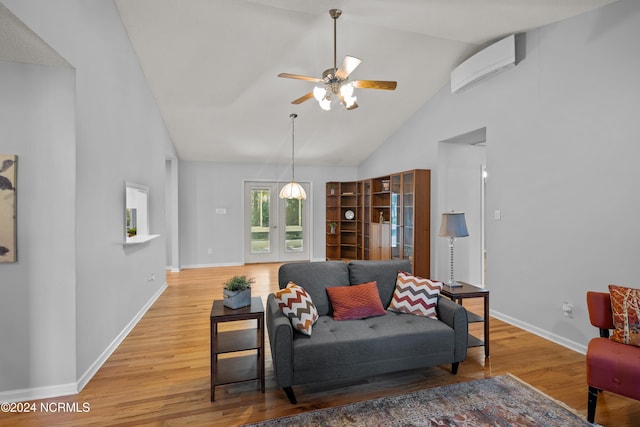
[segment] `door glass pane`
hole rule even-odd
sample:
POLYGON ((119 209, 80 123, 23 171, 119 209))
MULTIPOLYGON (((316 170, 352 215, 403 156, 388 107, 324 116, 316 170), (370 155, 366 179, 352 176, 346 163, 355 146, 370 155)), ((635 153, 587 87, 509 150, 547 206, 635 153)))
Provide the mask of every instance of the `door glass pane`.
POLYGON ((302 219, 303 209, 303 200, 293 199, 285 199, 285 252, 303 252, 304 248, 303 243, 303 223, 302 219))
POLYGON ((364 212, 364 228, 363 232, 364 238, 363 259, 368 260, 370 259, 370 237, 371 229, 370 231, 371 211, 371 184, 368 180, 364 182, 364 200, 363 204, 364 212))
POLYGON ((251 254, 271 253, 270 210, 270 190, 266 189, 251 189, 251 254))
POLYGON ((401 193, 400 175, 392 175, 391 178, 391 255, 393 259, 398 259, 400 256, 401 240, 400 230, 401 232, 400 213, 400 191, 401 193))
POLYGON ((406 259, 412 260, 413 256, 414 244, 413 238, 414 234, 414 180, 413 173, 405 173, 403 180, 403 222, 404 226, 403 243, 403 258, 406 259))

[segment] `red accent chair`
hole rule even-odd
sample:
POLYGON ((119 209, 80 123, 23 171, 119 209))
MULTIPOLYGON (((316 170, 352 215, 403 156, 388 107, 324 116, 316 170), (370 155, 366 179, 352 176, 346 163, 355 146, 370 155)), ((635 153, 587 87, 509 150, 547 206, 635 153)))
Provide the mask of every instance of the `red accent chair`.
POLYGON ((589 342, 586 355, 586 376, 589 389, 588 394, 588 411, 587 418, 590 423, 594 422, 598 392, 605 391, 640 400, 640 347, 618 343, 609 339, 609 330, 614 329, 610 293, 597 292, 589 291, 587 295, 587 305, 591 324, 600 329, 600 338, 594 338, 589 342))

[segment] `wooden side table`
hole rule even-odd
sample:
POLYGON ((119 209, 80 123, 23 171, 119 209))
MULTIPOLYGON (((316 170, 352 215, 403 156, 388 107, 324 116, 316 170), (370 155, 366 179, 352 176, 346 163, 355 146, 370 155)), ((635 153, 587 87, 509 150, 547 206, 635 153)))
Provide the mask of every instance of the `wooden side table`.
POLYGON ((264 307, 260 297, 252 297, 250 306, 240 308, 235 310, 225 307, 222 300, 214 300, 210 316, 211 352, 211 401, 215 401, 215 386, 248 381, 260 380, 261 392, 265 393, 265 365, 264 342, 264 307), (254 319, 258 322, 256 328, 218 332, 218 324, 222 322, 244 321, 254 319), (231 357, 219 358, 220 354, 227 354, 255 349, 257 354, 239 355, 231 357))
POLYGON ((484 336, 482 340, 470 334, 468 338, 468 347, 484 346, 485 350, 485 356, 489 357, 490 353, 489 326, 489 298, 490 294, 489 290, 475 286, 465 282, 457 281, 461 286, 452 288, 445 284, 440 293, 461 305, 464 298, 484 298, 484 315, 480 316, 472 312, 468 312, 469 323, 480 322, 484 322, 484 336))

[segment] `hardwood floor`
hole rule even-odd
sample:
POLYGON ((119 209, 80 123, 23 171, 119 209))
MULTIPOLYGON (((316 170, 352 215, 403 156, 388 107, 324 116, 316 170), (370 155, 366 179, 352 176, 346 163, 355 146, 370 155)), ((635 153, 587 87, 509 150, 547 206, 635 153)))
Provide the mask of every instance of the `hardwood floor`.
MULTIPOLYGON (((209 425, 230 426, 373 398, 453 383, 494 376, 509 372, 576 410, 585 418, 587 399, 584 356, 495 319, 491 319, 491 357, 485 361, 483 347, 471 348, 457 375, 450 375, 450 365, 381 376, 359 381, 295 387, 299 405, 291 405, 273 378, 270 353, 266 354, 267 366, 266 393, 260 393, 258 381, 216 388, 216 402, 210 402, 209 317, 212 300, 221 298, 223 282, 232 275, 243 274, 254 277, 253 295, 264 298, 277 287, 277 263, 187 270, 167 274, 168 288, 79 395, 35 401, 36 413, 0 413, 0 426, 156 426, 209 425), (61 404, 73 409, 77 404, 78 412, 65 412, 57 408, 61 404), (42 411, 41 404, 52 412, 42 411)), ((640 402, 603 392, 599 398, 595 422, 607 426, 638 426, 640 421, 640 402)), ((482 310, 481 299, 464 301, 468 309, 481 314, 482 310)), ((471 328, 481 336, 482 324, 474 324, 471 328)))

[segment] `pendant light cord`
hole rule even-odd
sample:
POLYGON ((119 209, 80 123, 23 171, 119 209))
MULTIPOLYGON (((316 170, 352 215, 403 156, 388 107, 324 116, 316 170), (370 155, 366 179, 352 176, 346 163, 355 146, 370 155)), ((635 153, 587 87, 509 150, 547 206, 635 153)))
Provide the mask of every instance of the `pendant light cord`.
POLYGON ((291 112, 290 116, 292 120, 292 182, 296 181, 295 180, 295 173, 294 152, 294 145, 295 141, 294 139, 295 131, 295 127, 294 123, 297 116, 297 114, 291 112))

